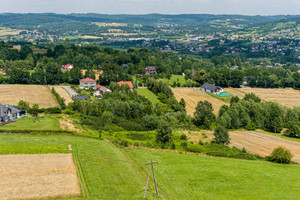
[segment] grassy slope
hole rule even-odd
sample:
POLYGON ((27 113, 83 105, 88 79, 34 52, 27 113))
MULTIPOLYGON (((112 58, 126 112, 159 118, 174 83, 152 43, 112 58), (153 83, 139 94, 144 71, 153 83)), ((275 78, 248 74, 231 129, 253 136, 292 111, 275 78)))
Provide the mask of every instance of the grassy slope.
POLYGON ((33 117, 26 117, 19 119, 15 122, 4 126, 1 126, 0 129, 7 130, 29 130, 27 129, 34 130, 60 130, 60 126, 59 122, 55 119, 47 117, 40 117, 38 121, 35 122, 35 118, 33 117))
POLYGON ((138 91, 137 92, 139 95, 147 97, 150 101, 154 104, 159 102, 159 100, 158 100, 156 95, 146 88, 140 88, 136 90, 138 91))
POLYGON ((80 163, 88 191, 89 196, 79 199, 142 199, 143 192, 147 176, 148 168, 143 164, 151 160, 160 162, 155 167, 156 174, 160 196, 156 198, 153 180, 150 181, 147 199, 298 199, 300 193, 299 184, 300 165, 283 165, 264 162, 191 155, 136 149, 124 149, 120 150, 112 144, 95 139, 70 136, 41 136, 19 135, 0 135, 0 145, 66 145, 71 144, 80 163))

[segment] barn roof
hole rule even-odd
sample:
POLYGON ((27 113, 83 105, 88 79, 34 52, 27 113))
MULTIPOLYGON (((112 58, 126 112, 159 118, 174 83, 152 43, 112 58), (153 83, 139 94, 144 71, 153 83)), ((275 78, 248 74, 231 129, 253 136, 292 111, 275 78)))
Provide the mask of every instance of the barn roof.
POLYGON ((134 89, 132 82, 130 81, 121 81, 116 83, 120 86, 122 86, 124 84, 128 84, 132 90, 133 87, 134 89))

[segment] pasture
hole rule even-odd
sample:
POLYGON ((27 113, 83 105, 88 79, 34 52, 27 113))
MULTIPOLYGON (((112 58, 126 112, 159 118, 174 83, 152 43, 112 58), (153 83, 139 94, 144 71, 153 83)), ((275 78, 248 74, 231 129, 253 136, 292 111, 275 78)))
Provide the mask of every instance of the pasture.
POLYGON ((136 89, 138 94, 142 96, 144 96, 148 98, 153 104, 159 103, 159 100, 158 100, 156 95, 152 92, 146 88, 139 88, 137 89, 136 89))
POLYGON ((222 105, 228 105, 223 101, 213 97, 198 89, 188 88, 172 88, 174 95, 179 102, 182 97, 185 100, 186 104, 186 109, 188 114, 192 116, 194 116, 195 108, 197 105, 199 101, 205 101, 205 100, 209 101, 212 105, 214 110, 213 112, 217 115, 219 110, 222 105))
MULTIPOLYGON (((156 196, 154 187, 153 178, 150 178, 147 194, 147 199, 241 199, 297 199, 300 194, 300 188, 295 186, 300 184, 299 174, 300 170, 300 165, 283 165, 262 161, 254 161, 234 159, 188 154, 182 154, 148 149, 126 148, 119 148, 112 144, 98 139, 70 136, 45 136, 23 135, 2 135, 0 137, 0 147, 7 146, 11 148, 15 146, 26 145, 33 146, 37 145, 42 146, 61 145, 63 149, 67 144, 71 144, 73 149, 73 156, 77 170, 81 172, 82 176, 78 176, 82 190, 82 197, 72 198, 73 199, 142 199, 147 178, 148 168, 145 164, 152 160, 159 163, 155 166, 155 173, 158 185, 159 197, 156 196)), ((10 190, 14 191, 15 187, 10 190)))
POLYGON ((59 106, 57 102, 51 92, 50 89, 44 86, 36 85, 6 85, 2 84, 1 86, 0 84, 0 104, 3 104, 18 105, 19 101, 22 100, 28 102, 31 106, 34 104, 38 104, 40 108, 58 107, 59 106))

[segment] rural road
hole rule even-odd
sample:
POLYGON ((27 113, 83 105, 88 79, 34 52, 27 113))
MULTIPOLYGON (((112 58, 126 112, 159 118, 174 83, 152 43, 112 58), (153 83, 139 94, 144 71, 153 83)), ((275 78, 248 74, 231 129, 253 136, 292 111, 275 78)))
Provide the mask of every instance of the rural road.
POLYGON ((59 87, 63 88, 69 93, 72 98, 72 96, 76 96, 79 94, 77 93, 69 86, 49 86, 48 84, 48 87, 59 87))
MULTIPOLYGON (((234 146, 240 149, 244 147, 246 148, 247 152, 254 154, 257 154, 261 156, 267 156, 271 154, 274 148, 281 146, 285 147, 291 151, 294 156, 292 160, 298 163, 300 163, 300 142, 298 142, 286 139, 271 135, 257 132, 253 131, 235 131, 229 133, 231 140, 231 142, 229 146, 233 147, 234 146)), ((205 133, 209 136, 207 137, 213 138, 213 132, 207 132, 205 133)))

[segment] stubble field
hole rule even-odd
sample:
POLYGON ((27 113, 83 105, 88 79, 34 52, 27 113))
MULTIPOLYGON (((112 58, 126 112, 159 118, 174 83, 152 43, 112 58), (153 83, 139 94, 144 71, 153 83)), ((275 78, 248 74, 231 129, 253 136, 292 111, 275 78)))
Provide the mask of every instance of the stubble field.
POLYGON ((10 200, 15 199, 44 199, 64 197, 63 198, 78 196, 82 195, 76 171, 76 168, 73 162, 72 154, 41 154, 37 155, 0 155, 0 199, 10 200))
POLYGON ((290 107, 300 107, 300 91, 292 89, 276 89, 256 88, 241 88, 237 89, 231 88, 227 88, 224 90, 234 96, 238 96, 242 98, 248 93, 253 93, 265 101, 269 101, 277 103, 281 105, 287 106, 290 107))
MULTIPOLYGON (((245 148, 250 153, 259 155, 264 157, 268 156, 272 153, 273 149, 279 146, 281 146, 285 147, 291 151, 294 156, 292 160, 296 162, 300 163, 300 143, 298 142, 282 138, 272 135, 258 132, 254 131, 234 131, 229 133, 229 135, 231 139, 230 144, 229 146, 233 147, 234 146, 240 149, 245 148)), ((206 133, 211 139, 214 138, 213 133, 213 131, 206 131, 206 133)))
POLYGON ((18 105, 19 101, 22 100, 28 102, 31 106, 34 104, 38 104, 40 108, 58 107, 58 104, 55 99, 48 87, 37 85, 0 85, 0 104, 3 104, 18 105))
MULTIPOLYGON (((67 106, 70 102, 74 102, 73 101, 69 94, 64 88, 60 87, 54 87, 55 91, 60 95, 60 97, 65 99, 65 103, 67 106)), ((52 86, 51 89, 53 88, 52 86)))
POLYGON ((186 104, 186 108, 187 112, 190 116, 194 116, 195 108, 197 105, 199 101, 205 101, 205 100, 209 101, 212 105, 214 110, 214 114, 218 114, 218 112, 222 105, 225 105, 226 103, 218 99, 213 97, 198 89, 188 88, 172 88, 174 95, 179 102, 182 97, 185 100, 186 104))

